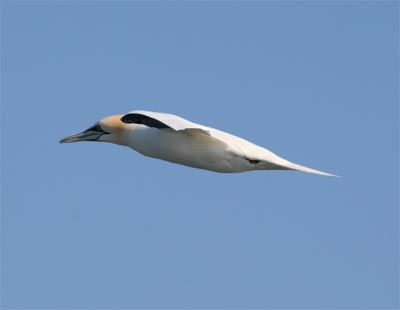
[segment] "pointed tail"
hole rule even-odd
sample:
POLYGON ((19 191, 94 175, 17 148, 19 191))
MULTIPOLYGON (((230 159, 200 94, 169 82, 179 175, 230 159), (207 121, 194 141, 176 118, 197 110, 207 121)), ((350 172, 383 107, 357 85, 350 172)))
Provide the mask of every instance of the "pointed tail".
POLYGON ((285 167, 289 168, 290 170, 294 170, 301 171, 314 174, 322 175, 326 176, 339 177, 339 176, 325 172, 314 169, 300 165, 293 163, 289 162, 285 167))
POLYGON ((291 170, 301 171, 313 174, 336 177, 341 177, 336 175, 321 171, 304 166, 297 164, 287 160, 268 150, 261 147, 260 154, 262 151, 262 157, 264 160, 264 166, 260 169, 266 169, 291 170))

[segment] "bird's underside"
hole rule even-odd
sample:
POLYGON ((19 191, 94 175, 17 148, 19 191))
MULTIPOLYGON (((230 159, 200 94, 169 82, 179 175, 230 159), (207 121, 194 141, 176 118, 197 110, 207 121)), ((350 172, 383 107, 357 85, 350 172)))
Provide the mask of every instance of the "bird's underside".
POLYGON ((165 128, 161 130, 149 129, 137 132, 134 138, 137 142, 146 141, 150 143, 138 143, 131 147, 146 156, 162 159, 171 162, 197 168, 226 173, 239 172, 262 169, 279 169, 277 166, 261 159, 257 159, 253 157, 246 157, 245 155, 238 153, 223 142, 198 129, 187 129, 179 131, 165 128))

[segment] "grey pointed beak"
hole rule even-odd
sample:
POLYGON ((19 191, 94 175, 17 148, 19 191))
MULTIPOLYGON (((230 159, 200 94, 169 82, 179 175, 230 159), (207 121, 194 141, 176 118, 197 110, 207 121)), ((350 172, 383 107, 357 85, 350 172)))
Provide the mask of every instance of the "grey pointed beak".
POLYGON ((99 139, 104 133, 104 132, 95 131, 90 129, 87 130, 64 138, 59 141, 59 143, 68 143, 84 141, 95 141, 99 139))

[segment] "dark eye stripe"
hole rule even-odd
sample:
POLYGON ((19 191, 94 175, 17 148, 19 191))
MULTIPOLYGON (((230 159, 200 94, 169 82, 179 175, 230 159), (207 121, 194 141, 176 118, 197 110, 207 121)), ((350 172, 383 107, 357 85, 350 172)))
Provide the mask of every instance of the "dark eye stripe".
POLYGON ((100 125, 96 125, 88 129, 86 130, 88 131, 93 131, 101 133, 106 133, 101 127, 100 125))

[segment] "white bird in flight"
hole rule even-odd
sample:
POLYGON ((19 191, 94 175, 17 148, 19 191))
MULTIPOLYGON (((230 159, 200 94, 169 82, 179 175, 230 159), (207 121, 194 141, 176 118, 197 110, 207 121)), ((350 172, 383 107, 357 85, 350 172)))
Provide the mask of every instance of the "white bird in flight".
POLYGON ((176 115, 145 111, 133 111, 123 115, 114 115, 103 118, 87 130, 62 139, 59 143, 67 143, 83 141, 90 141, 109 142, 129 147, 146 156, 152 157, 183 165, 217 172, 232 173, 256 170, 294 170, 329 176, 335 175, 296 164, 286 160, 266 149, 234 135, 212 128, 191 122, 176 115))

